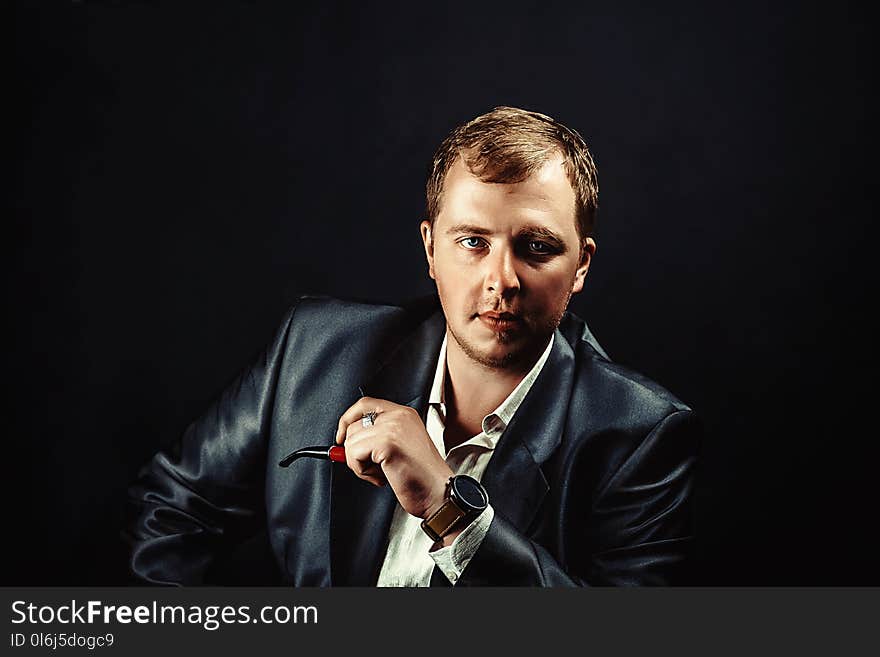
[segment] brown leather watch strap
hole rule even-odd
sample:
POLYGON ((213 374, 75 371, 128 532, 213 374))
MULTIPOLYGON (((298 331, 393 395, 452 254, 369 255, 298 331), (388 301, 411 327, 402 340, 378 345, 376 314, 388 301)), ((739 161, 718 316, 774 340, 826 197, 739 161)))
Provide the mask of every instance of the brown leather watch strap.
POLYGON ((421 527, 432 540, 439 541, 454 528, 457 523, 467 515, 451 498, 446 500, 440 508, 430 516, 422 521, 421 527))

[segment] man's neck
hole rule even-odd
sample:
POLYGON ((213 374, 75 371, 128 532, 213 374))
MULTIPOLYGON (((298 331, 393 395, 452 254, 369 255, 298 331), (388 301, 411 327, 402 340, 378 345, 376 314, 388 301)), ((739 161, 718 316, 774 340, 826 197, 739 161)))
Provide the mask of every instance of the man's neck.
POLYGON ((447 450, 461 443, 482 430, 482 419, 492 412, 505 400, 523 379, 539 357, 540 353, 517 367, 505 368, 493 368, 475 361, 465 353, 452 335, 447 333, 446 374, 444 396, 446 411, 446 424, 444 435, 447 450))

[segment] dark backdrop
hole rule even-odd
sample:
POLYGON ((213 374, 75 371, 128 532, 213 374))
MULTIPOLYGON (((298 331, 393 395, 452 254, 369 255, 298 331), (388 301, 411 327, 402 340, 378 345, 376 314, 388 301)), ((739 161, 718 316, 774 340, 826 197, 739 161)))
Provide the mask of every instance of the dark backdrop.
POLYGON ((481 9, 476 2, 455 10, 439 3, 380 12, 326 1, 284 9, 238 2, 187 10, 134 3, 18 3, 14 5, 15 73, 6 103, 13 110, 11 208, 6 217, 8 327, 4 435, 6 584, 105 584, 125 581, 119 535, 125 487, 155 450, 173 440, 267 341, 295 296, 306 293, 402 301, 431 291, 418 238, 426 165, 436 145, 453 125, 503 103, 548 113, 582 132, 597 156, 601 188, 598 249, 585 291, 572 303, 613 357, 657 379, 700 412, 707 428, 698 493, 701 582, 709 584, 880 584, 873 558, 876 434, 872 431, 874 346, 866 301, 874 296, 875 107, 869 100, 874 50, 862 8, 850 3, 643 3, 558 3, 545 0, 481 9))

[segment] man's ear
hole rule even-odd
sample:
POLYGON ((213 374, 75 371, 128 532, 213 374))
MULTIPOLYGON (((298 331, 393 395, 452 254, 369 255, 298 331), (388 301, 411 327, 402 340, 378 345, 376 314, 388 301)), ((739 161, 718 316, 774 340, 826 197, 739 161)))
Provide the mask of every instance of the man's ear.
POLYGON ((433 236, 431 222, 427 220, 421 222, 420 228, 427 261, 428 263, 428 270, 429 276, 433 279, 435 278, 434 269, 434 249, 433 236))
POLYGON ((581 250, 581 259, 573 281, 572 292, 574 294, 578 293, 583 289, 585 278, 588 272, 592 258, 596 252, 597 246, 593 238, 588 237, 583 239, 581 250))

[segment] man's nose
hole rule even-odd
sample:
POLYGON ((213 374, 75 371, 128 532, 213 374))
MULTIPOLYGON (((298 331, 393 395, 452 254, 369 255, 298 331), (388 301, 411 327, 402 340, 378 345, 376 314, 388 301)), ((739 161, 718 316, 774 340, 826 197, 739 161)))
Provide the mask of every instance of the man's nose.
POLYGON ((486 266, 485 275, 485 289, 508 299, 520 290, 520 282, 516 270, 516 262, 515 255, 511 249, 505 248, 498 248, 491 251, 484 261, 486 266))

